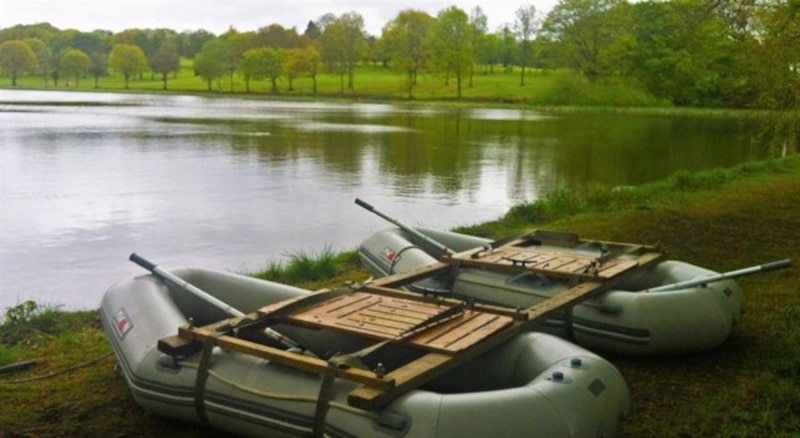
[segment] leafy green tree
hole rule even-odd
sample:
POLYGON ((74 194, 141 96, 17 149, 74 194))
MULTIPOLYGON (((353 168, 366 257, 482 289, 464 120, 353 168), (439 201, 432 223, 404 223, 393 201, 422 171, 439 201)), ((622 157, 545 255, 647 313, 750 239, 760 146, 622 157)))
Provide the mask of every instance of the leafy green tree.
POLYGON ((319 27, 313 20, 309 20, 307 24, 306 29, 303 34, 306 38, 313 40, 319 40, 322 34, 322 33, 319 27))
POLYGON ((776 154, 784 155, 800 151, 800 48, 797 43, 800 39, 800 4, 793 2, 782 2, 777 4, 760 3, 761 7, 753 21, 754 27, 754 36, 741 54, 742 58, 740 62, 746 63, 746 81, 753 90, 753 106, 770 110, 764 121, 764 137, 776 154), (773 7, 762 7, 769 4, 773 7))
POLYGON ((469 78, 469 87, 473 87, 473 82, 475 71, 475 65, 480 59, 480 52, 482 48, 482 42, 484 37, 488 31, 488 18, 479 5, 477 6, 471 11, 469 18, 469 23, 471 27, 471 35, 472 39, 471 43, 473 52, 473 61, 470 67, 469 78))
POLYGON ((36 56, 39 72, 41 74, 44 81, 44 86, 47 88, 49 84, 50 68, 52 61, 52 54, 50 48, 41 40, 37 38, 28 38, 23 41, 32 49, 36 56))
POLYGON ((313 45, 291 48, 286 51, 286 58, 283 64, 283 75, 287 78, 289 91, 294 91, 294 80, 303 75, 309 76, 314 82, 314 93, 316 93, 316 76, 317 66, 319 59, 319 53, 313 45))
POLYGON ((317 93, 317 77, 321 56, 319 51, 314 44, 298 49, 297 68, 298 73, 309 77, 312 81, 312 93, 316 95, 317 93))
POLYGON ((35 72, 38 67, 36 55, 29 45, 20 40, 9 40, 0 44, 0 70, 11 78, 11 85, 16 87, 18 76, 31 72, 35 72))
POLYGON ((162 74, 163 89, 167 91, 168 85, 168 77, 170 73, 176 73, 180 71, 180 58, 176 41, 172 40, 165 40, 150 58, 151 71, 162 74))
POLYGON ((227 59, 229 58, 230 47, 228 42, 219 38, 214 38, 207 42, 195 58, 194 66, 196 74, 206 81, 208 85, 208 91, 212 91, 212 84, 213 80, 217 80, 227 73, 228 67, 227 59))
POLYGON ((195 31, 185 31, 178 35, 178 47, 180 56, 188 58, 194 58, 208 41, 215 38, 213 34, 203 29, 195 31))
POLYGON ((90 55, 91 61, 88 72, 94 79, 94 87, 96 90, 99 86, 99 77, 108 75, 108 57, 105 53, 97 52, 90 55))
POLYGON ((305 43, 305 39, 298 35, 295 29, 287 29, 278 24, 272 24, 258 29, 253 38, 253 47, 260 47, 265 46, 269 47, 286 49, 303 46, 305 43))
POLYGON ((367 49, 367 45, 363 19, 361 15, 355 12, 348 12, 338 17, 325 27, 322 37, 323 51, 331 62, 338 67, 337 70, 340 74, 340 81, 342 85, 341 91, 344 92, 344 77, 347 76, 347 88, 354 92, 354 84, 355 68, 367 49))
POLYGON ((239 63, 241 62, 243 53, 251 48, 253 35, 246 33, 242 33, 231 27, 227 32, 221 35, 218 39, 220 46, 219 56, 221 56, 226 66, 226 72, 229 78, 230 91, 234 93, 234 77, 239 67, 239 63))
POLYGON ((519 61, 521 69, 520 78, 520 86, 525 86, 525 70, 531 63, 533 44, 533 40, 539 30, 541 21, 537 13, 535 6, 529 4, 519 7, 516 12, 516 19, 515 26, 517 35, 519 39, 519 61))
POLYGON ((91 63, 89 56, 81 50, 77 49, 71 49, 62 55, 59 62, 61 67, 61 70, 65 76, 75 78, 75 86, 77 89, 81 77, 85 76, 91 63))
POLYGON ((436 23, 435 19, 423 11, 406 10, 401 12, 383 28, 382 39, 388 51, 393 67, 405 72, 408 95, 409 100, 413 98, 413 88, 417 83, 418 71, 424 67, 430 55, 428 47, 429 35, 436 23))
POLYGON ((543 23, 542 28, 549 40, 557 46, 556 53, 561 54, 563 63, 573 69, 581 73, 592 81, 601 75, 600 60, 603 50, 607 49, 615 37, 615 33, 622 31, 609 17, 608 12, 623 4, 626 0, 560 0, 547 16, 543 23))
POLYGON ((448 84, 450 73, 456 77, 458 98, 462 98, 462 84, 464 75, 468 74, 474 62, 472 46, 472 30, 466 13, 457 7, 453 6, 439 12, 437 24, 434 28, 432 44, 434 57, 439 68, 446 76, 446 85, 448 84))
POLYGON ((89 33, 78 31, 71 35, 66 42, 67 47, 78 49, 87 54, 92 53, 99 53, 103 52, 108 53, 110 49, 110 45, 111 33, 106 31, 98 30, 89 33))
POLYGON ((131 44, 115 44, 112 48, 109 58, 109 67, 113 70, 123 75, 125 82, 125 89, 129 89, 129 82, 130 78, 141 73, 147 68, 148 64, 147 59, 143 51, 139 46, 131 44))
POLYGON ((499 33, 500 45, 500 55, 501 63, 506 71, 510 71, 515 63, 516 55, 516 40, 513 32, 509 25, 504 25, 499 33))
POLYGON ((270 47, 260 47, 262 48, 248 50, 244 53, 240 71, 245 77, 248 93, 250 89, 249 86, 249 80, 259 80, 269 78, 271 82, 271 91, 274 95, 278 93, 277 79, 279 78, 283 69, 283 64, 286 58, 286 52, 282 49, 277 49, 270 47))
POLYGON ((256 49, 265 51, 263 55, 264 58, 265 72, 271 83, 271 92, 276 95, 279 91, 277 83, 277 79, 280 77, 283 70, 283 65, 286 59, 286 51, 282 49, 270 48, 256 49))
MULTIPOLYGON (((622 66, 629 64, 629 74, 656 96, 667 99, 677 105, 686 106, 717 106, 722 101, 721 86, 731 67, 733 41, 726 34, 724 19, 714 14, 709 14, 706 2, 690 0, 678 3, 645 3, 633 5, 631 9, 630 25, 624 27, 631 33, 631 42, 619 37, 603 51, 600 61, 601 70, 609 71, 612 66, 622 66)), ((609 12, 618 15, 621 9, 609 12)))

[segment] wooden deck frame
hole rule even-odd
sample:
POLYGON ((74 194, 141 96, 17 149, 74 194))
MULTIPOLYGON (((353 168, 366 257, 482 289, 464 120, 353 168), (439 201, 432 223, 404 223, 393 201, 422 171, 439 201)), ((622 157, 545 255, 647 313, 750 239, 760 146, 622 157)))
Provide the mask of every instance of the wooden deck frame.
MULTIPOLYGON (((427 352, 417 359, 385 374, 358 368, 339 368, 337 376, 362 385, 348 394, 348 404, 367 411, 377 409, 418 386, 532 328, 552 312, 567 309, 592 296, 603 292, 634 272, 662 260, 664 255, 651 246, 606 242, 596 242, 609 251, 600 258, 574 252, 575 246, 596 241, 580 240, 576 234, 533 232, 488 250, 483 248, 456 254, 439 262, 404 273, 381 278, 366 284, 339 291, 326 290, 267 306, 251 314, 203 327, 180 327, 178 337, 188 342, 198 342, 210 337, 222 348, 253 355, 305 371, 323 374, 328 368, 328 362, 237 338, 233 336, 231 328, 244 324, 266 326, 279 322, 336 330, 373 339, 379 342, 399 342, 427 352), (479 304, 467 306, 460 300, 429 298, 401 289, 404 285, 432 276, 453 273, 463 266, 509 272, 531 271, 544 275, 571 279, 573 287, 526 309, 517 309, 479 304), (553 256, 566 270, 534 263, 517 263, 506 254, 526 257, 553 256)), ((169 341, 176 344, 174 335, 169 341)))

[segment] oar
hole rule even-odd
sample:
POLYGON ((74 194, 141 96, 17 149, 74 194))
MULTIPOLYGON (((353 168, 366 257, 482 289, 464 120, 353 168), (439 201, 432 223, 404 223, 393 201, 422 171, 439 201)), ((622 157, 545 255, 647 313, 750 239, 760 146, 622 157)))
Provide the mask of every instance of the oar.
POLYGON ((380 217, 397 226, 402 230, 424 241, 443 253, 447 255, 452 255, 456 253, 441 243, 427 236, 413 228, 400 222, 400 221, 389 216, 379 211, 366 202, 356 197, 355 203, 380 217))
POLYGON ((657 292, 678 290, 720 281, 757 273, 761 273, 784 268, 791 267, 791 259, 785 259, 777 261, 727 272, 670 284, 649 289, 643 292, 657 292))
MULTIPOLYGON (((133 262, 149 271, 155 276, 167 284, 171 284, 190 293, 214 306, 235 317, 241 317, 246 314, 211 295, 168 271, 163 269, 136 253, 132 253, 129 258, 133 262)), ((286 347, 292 349, 297 349, 309 356, 316 357, 313 353, 305 349, 301 345, 267 326, 264 330, 264 334, 277 341, 286 347)))

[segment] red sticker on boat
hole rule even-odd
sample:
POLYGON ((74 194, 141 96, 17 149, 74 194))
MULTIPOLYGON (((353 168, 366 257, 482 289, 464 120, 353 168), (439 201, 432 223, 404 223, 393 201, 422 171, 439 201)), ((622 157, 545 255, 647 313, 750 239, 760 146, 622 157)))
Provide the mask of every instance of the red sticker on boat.
POLYGON ((381 253, 384 258, 389 261, 393 261, 395 257, 395 254, 393 250, 387 247, 383 249, 381 253))
POLYGON ((129 331, 133 329, 133 324, 131 320, 123 308, 116 312, 113 317, 115 330, 119 338, 122 340, 129 331))

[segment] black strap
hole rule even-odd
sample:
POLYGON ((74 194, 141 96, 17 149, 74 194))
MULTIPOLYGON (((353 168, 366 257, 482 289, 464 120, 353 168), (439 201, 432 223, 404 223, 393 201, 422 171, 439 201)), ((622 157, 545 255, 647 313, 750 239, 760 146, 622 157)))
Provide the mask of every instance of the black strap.
POLYGON ((216 336, 209 336, 204 339, 203 343, 202 352, 199 365, 197 372, 195 384, 195 408, 199 418, 203 424, 208 424, 208 419, 205 410, 204 400, 205 396, 205 390, 212 353, 217 340, 216 336))
POLYGON ((324 374, 317 401, 313 424, 312 437, 322 437, 324 433, 326 416, 330 406, 330 402, 334 395, 333 386, 339 367, 335 361, 329 361, 328 366, 324 374))

